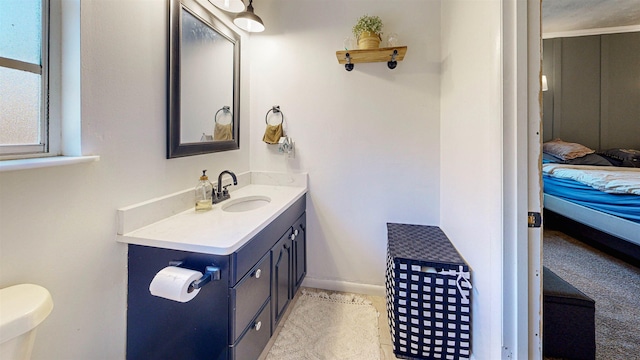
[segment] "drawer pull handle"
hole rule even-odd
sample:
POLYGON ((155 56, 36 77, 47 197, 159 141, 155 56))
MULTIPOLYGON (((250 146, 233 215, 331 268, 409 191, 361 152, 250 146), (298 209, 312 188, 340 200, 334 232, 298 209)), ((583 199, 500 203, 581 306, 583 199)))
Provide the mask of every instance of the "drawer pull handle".
POLYGON ((260 278, 261 274, 261 269, 257 269, 255 272, 255 277, 256 279, 260 278))
POLYGON ((254 323, 254 329, 257 331, 259 331, 261 327, 262 326, 261 321, 257 321, 259 322, 254 323))
POLYGON ((290 237, 291 240, 295 240, 296 236, 296 234, 291 234, 290 237))
POLYGON ((297 236, 298 236, 299 232, 299 230, 297 229, 295 230, 294 231, 294 235, 297 236))

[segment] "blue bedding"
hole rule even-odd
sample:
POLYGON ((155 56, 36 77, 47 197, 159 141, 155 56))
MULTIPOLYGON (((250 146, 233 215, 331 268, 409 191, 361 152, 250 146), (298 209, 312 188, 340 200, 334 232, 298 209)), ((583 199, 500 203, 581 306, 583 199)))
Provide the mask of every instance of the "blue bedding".
POLYGON ((543 184, 545 193, 551 195, 606 213, 640 223, 640 196, 631 194, 614 194, 602 192, 579 182, 572 180, 553 177, 543 174, 543 184))

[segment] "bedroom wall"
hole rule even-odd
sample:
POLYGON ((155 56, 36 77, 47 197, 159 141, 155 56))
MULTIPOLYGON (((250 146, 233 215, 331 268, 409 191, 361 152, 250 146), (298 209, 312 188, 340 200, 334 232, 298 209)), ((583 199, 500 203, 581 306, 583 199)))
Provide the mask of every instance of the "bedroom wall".
POLYGON ((544 93, 544 141, 559 137, 566 141, 581 143, 594 149, 623 148, 640 149, 640 87, 638 83, 640 76, 640 32, 548 39, 544 40, 543 70, 548 79, 549 91, 544 93))

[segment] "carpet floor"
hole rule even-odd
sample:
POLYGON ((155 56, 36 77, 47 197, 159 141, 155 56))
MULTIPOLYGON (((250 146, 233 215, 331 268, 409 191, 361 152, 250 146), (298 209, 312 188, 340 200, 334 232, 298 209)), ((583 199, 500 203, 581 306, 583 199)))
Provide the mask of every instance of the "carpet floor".
POLYGON ((596 360, 623 359, 640 359, 640 269, 608 255, 566 235, 557 231, 545 230, 543 246, 543 263, 556 274, 570 283, 588 296, 595 300, 596 346, 596 360))

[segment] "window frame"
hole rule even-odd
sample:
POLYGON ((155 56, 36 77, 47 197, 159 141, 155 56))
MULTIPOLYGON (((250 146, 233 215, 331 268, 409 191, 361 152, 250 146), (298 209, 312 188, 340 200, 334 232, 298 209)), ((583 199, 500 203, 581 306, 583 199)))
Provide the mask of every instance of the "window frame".
POLYGON ((5 68, 30 72, 36 74, 40 75, 41 90, 40 103, 40 117, 39 121, 40 133, 40 144, 5 145, 0 145, 0 160, 10 160, 32 158, 37 158, 60 155, 60 136, 54 136, 53 129, 59 129, 59 126, 55 126, 52 122, 50 114, 50 73, 51 61, 50 57, 51 25, 51 0, 41 0, 41 22, 42 26, 41 31, 41 42, 40 46, 41 58, 41 64, 35 64, 7 58, 0 57, 0 66, 5 68))

